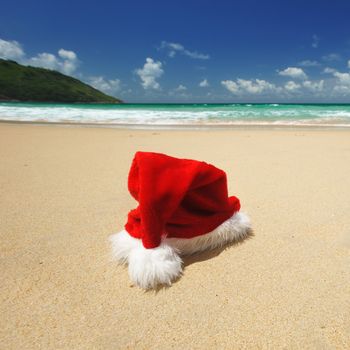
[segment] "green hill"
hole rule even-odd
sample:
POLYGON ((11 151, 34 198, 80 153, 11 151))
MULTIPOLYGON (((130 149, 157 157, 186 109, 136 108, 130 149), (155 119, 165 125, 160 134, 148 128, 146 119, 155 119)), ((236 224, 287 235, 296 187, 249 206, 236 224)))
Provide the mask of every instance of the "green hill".
POLYGON ((14 61, 0 59, 0 101, 22 101, 45 102, 85 103, 121 103, 122 101, 116 98, 109 96, 94 88, 84 83, 79 80, 52 70, 21 65, 14 61))

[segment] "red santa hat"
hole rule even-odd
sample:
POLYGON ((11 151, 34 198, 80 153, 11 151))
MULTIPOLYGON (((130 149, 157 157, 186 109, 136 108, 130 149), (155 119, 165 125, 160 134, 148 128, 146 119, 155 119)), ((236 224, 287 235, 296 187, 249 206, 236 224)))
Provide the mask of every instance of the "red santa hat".
POLYGON ((118 261, 129 264, 129 274, 132 281, 136 284, 145 289, 153 288, 160 284, 169 284, 182 274, 182 261, 179 255, 185 255, 221 246, 233 241, 245 238, 250 231, 250 222, 247 216, 240 212, 240 203, 238 198, 233 196, 228 197, 226 173, 210 164, 194 160, 174 158, 163 154, 147 152, 137 152, 133 160, 129 174, 128 183, 129 192, 139 203, 136 209, 129 212, 125 230, 111 236, 113 255, 118 261))

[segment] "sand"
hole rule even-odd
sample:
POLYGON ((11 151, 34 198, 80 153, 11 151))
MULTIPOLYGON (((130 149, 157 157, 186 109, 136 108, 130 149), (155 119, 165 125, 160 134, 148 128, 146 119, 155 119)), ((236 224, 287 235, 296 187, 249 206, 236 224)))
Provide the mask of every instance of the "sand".
POLYGON ((0 349, 317 349, 350 349, 350 130, 273 129, 191 130, 180 131, 148 130, 125 130, 100 128, 29 125, 1 123, 0 128, 0 279, 1 314, 0 325, 0 349), (127 190, 126 179, 133 153, 138 150, 163 152, 174 156, 198 159, 212 163, 228 172, 229 191, 241 199, 242 209, 250 215, 254 225, 254 236, 241 244, 186 259, 184 276, 171 287, 154 292, 145 292, 130 284, 126 269, 111 261, 107 237, 122 228, 128 211, 136 205, 127 190))

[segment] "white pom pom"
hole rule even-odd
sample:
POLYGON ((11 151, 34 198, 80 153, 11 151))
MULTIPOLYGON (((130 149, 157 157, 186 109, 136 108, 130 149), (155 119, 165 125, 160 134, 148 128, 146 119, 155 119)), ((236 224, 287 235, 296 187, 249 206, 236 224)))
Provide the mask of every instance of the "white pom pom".
POLYGON ((169 285, 182 274, 182 261, 175 249, 163 243, 160 246, 152 249, 146 249, 142 246, 132 250, 129 257, 129 275, 131 280, 137 285, 144 289, 156 288, 159 285, 169 285))
POLYGON ((109 239, 112 245, 112 252, 113 258, 115 258, 119 263, 123 264, 127 264, 130 253, 133 249, 137 247, 141 244, 142 245, 141 241, 130 236, 128 232, 125 230, 123 230, 118 233, 114 234, 109 237, 109 239))
POLYGON ((143 245, 141 240, 132 237, 124 230, 109 237, 112 245, 112 252, 113 256, 118 262, 129 265, 129 275, 132 282, 144 289, 149 289, 157 287, 159 285, 169 285, 182 274, 182 261, 178 254, 177 249, 163 243, 158 247, 151 249, 146 249, 143 245))

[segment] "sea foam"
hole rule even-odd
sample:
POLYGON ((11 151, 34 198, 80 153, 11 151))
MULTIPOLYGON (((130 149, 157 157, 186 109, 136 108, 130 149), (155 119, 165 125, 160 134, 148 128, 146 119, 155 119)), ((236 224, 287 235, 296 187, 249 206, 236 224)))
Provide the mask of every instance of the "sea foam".
POLYGON ((204 104, 182 105, 167 104, 141 105, 136 104, 108 105, 44 104, 37 103, 0 103, 0 119, 8 121, 49 122, 103 124, 118 125, 122 124, 145 125, 274 125, 318 125, 341 126, 350 126, 350 105, 297 105, 275 104, 204 104))

